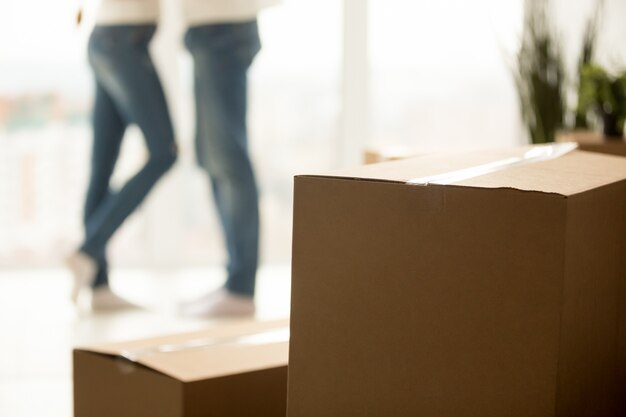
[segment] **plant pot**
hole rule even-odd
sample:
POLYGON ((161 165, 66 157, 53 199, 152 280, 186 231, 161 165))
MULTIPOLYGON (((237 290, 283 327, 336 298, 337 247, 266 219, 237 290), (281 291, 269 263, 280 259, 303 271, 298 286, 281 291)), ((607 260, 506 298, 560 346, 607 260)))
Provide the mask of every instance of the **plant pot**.
POLYGON ((623 136, 623 132, 619 128, 617 118, 614 113, 602 113, 603 127, 603 132, 606 138, 610 140, 622 140, 623 136))

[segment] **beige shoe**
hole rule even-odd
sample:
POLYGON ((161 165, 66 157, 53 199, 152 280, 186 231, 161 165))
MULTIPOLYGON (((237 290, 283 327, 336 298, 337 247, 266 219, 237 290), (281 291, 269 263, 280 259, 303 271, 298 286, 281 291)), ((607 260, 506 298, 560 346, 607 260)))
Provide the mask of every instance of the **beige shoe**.
POLYGON ((113 292, 107 284, 103 286, 99 286, 92 290, 92 293, 90 305, 92 311, 117 311, 122 310, 137 309, 141 307, 128 301, 121 297, 120 297, 113 292))
POLYGON ((83 252, 77 251, 66 259, 66 264, 73 276, 73 283, 71 293, 71 301, 77 306, 79 297, 82 292, 88 291, 95 280, 97 272, 97 264, 95 260, 83 252))
POLYGON ((180 313, 185 316, 206 317, 235 317, 252 316, 255 312, 255 307, 254 298, 233 293, 225 289, 219 289, 197 300, 183 304, 180 308, 180 313))

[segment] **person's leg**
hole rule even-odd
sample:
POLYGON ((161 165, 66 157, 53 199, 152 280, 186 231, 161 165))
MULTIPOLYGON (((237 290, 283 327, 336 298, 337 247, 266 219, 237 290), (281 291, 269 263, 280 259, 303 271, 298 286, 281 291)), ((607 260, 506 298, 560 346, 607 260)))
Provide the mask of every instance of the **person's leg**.
MULTIPOLYGON (((90 173, 84 208, 84 214, 83 218, 85 235, 92 233, 94 228, 93 221, 93 216, 99 207, 103 205, 110 193, 109 187, 111 178, 119 153, 121 143, 127 124, 109 93, 96 77, 95 84, 95 97, 92 116, 93 135, 90 173)), ((81 292, 86 288, 98 288, 99 292, 106 291, 108 287, 108 267, 104 247, 101 252, 92 257, 80 251, 74 253, 67 258, 66 262, 73 275, 73 284, 71 294, 72 301, 77 304, 81 292)), ((89 42, 88 51, 90 56, 97 51, 97 43, 92 35, 89 42)), ((92 66, 97 63, 91 62, 92 66)))
MULTIPOLYGON (((96 88, 92 119, 93 131, 93 139, 90 175, 84 208, 84 227, 87 234, 92 233, 94 227, 91 221, 93 215, 110 194, 110 181, 119 153, 121 144, 127 124, 118 110, 109 94, 96 79, 96 88)), ((96 257, 98 269, 93 285, 95 287, 108 284, 108 267, 104 251, 96 257)))
POLYGON ((148 51, 148 45, 155 29, 151 24, 144 26, 117 26, 97 27, 94 31, 94 46, 90 51, 90 60, 97 79, 109 94, 127 122, 137 124, 144 136, 149 153, 148 160, 141 170, 122 187, 118 192, 109 194, 89 217, 89 227, 81 250, 96 259, 104 252, 108 240, 124 221, 139 205, 159 178, 173 165, 176 155, 173 130, 162 86, 148 51))
POLYGON ((251 22, 205 25, 190 28, 186 36, 186 44, 194 59, 197 128, 196 137, 198 163, 209 174, 216 205, 223 230, 228 254, 228 276, 225 287, 229 292, 242 296, 253 297, 255 290, 255 279, 258 262, 259 227, 258 193, 252 165, 249 157, 246 119, 247 113, 247 71, 260 48, 258 32, 256 21, 251 22))

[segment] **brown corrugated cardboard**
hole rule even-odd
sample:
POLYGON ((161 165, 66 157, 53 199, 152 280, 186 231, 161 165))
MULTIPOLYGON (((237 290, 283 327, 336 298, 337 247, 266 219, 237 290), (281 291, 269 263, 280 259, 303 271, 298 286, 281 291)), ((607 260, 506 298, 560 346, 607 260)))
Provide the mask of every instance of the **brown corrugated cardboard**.
POLYGON ((205 331, 181 334, 130 342, 80 348, 74 349, 74 401, 75 417, 156 417, 200 417, 245 416, 284 417, 286 408, 287 366, 288 342, 285 341, 288 323, 284 321, 252 322, 219 326, 205 331))
POLYGON ((586 151, 622 156, 626 156, 626 139, 608 139, 602 135, 593 131, 581 130, 574 131, 560 132, 556 137, 558 142, 574 142, 578 143, 580 149, 586 151))
POLYGON ((514 166, 447 185, 407 185, 409 180, 519 157, 523 151, 428 156, 367 166, 324 175, 297 176, 295 180, 292 300, 288 417, 413 416, 447 417, 556 416, 625 416, 626 385, 626 159, 577 151, 552 160, 514 166))

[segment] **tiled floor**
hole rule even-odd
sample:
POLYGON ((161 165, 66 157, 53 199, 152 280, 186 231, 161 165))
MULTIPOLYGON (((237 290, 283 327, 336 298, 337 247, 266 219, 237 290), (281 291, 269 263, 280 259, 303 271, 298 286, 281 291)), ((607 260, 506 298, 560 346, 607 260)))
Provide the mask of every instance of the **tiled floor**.
MULTIPOLYGON (((169 333, 189 331, 224 323, 219 321, 187 319, 173 315, 175 302, 195 296, 220 285, 223 274, 219 269, 198 268, 170 271, 130 270, 117 271, 112 279, 114 288, 131 300, 149 308, 121 313, 92 315, 77 312, 69 302, 70 276, 64 269, 28 270, 0 270, 0 417, 71 417, 72 410, 71 348, 76 345, 133 339, 169 333)), ((289 266, 263 267, 259 274, 257 302, 258 308, 257 319, 287 318, 289 311, 289 266)))

